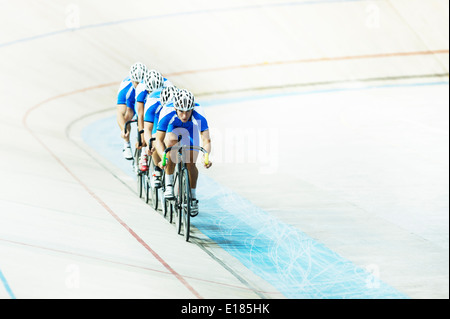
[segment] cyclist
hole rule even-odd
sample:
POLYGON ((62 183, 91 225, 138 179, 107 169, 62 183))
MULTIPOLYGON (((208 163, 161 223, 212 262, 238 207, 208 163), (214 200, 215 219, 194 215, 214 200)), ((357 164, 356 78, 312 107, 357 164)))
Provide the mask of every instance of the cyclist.
MULTIPOLYGON (((152 101, 154 100, 153 96, 158 97, 158 99, 164 84, 164 79, 158 71, 154 70, 150 70, 145 73, 143 82, 145 86, 145 90, 146 94, 141 93, 140 95, 145 95, 145 98, 140 98, 148 101, 152 101)), ((141 157, 139 161, 139 169, 142 171, 148 171, 147 151, 147 147, 146 142, 150 139, 151 135, 148 139, 145 133, 144 116, 144 104, 137 109, 138 115, 138 122, 140 132, 143 128, 144 132, 143 139, 141 139, 143 147, 141 153, 141 157)))
MULTIPOLYGON (((148 89, 145 83, 143 81, 136 87, 135 91, 136 91, 135 97, 136 95, 135 101, 136 99, 135 106, 135 113, 137 114, 138 124, 139 131, 142 131, 144 128, 144 121, 145 105, 148 95, 153 92, 150 92, 148 89)), ((172 86, 172 83, 167 79, 163 77, 163 87, 170 86, 172 86)), ((143 146, 145 147, 148 140, 146 137, 145 139, 141 141, 143 142, 143 146)), ((147 70, 146 72, 151 72, 147 70)), ((154 70, 152 70, 156 72, 158 71, 154 70)), ((155 90, 158 91, 160 90, 155 90)))
MULTIPOLYGON (((149 95, 147 100, 145 104, 144 123, 144 137, 147 142, 149 140, 156 135, 157 128, 157 124, 159 119, 160 114, 164 108, 171 108, 173 111, 173 99, 174 95, 177 91, 176 87, 172 85, 161 88, 163 90, 158 90, 149 95)), ((160 186, 160 181, 161 169, 156 165, 154 174, 152 177, 151 182, 153 186, 160 186)), ((156 153, 154 145, 151 149, 147 147, 147 155, 152 156, 154 163, 158 164, 161 160, 157 151, 156 153)), ((142 165, 149 165, 143 162, 142 165)))
POLYGON ((135 90, 139 83, 142 82, 144 74, 148 68, 141 62, 137 62, 131 66, 129 74, 121 83, 119 87, 117 101, 117 122, 121 131, 121 136, 124 140, 123 153, 124 157, 128 160, 132 160, 133 156, 131 150, 129 130, 124 135, 124 127, 125 123, 133 118, 134 114, 135 94, 135 90))
MULTIPOLYGON (((199 146, 201 137, 203 147, 209 154, 211 151, 211 142, 208 124, 206 118, 197 110, 198 108, 194 102, 194 95, 189 91, 185 89, 181 89, 174 95, 173 108, 169 113, 169 107, 164 111, 168 112, 164 116, 161 113, 157 128, 155 146, 160 157, 162 158, 165 150, 165 144, 169 147, 173 146, 178 143, 178 135, 182 135, 181 145, 188 145, 199 146)), ((196 190, 198 175, 198 171, 196 164, 198 152, 193 150, 187 153, 189 158, 183 159, 188 167, 191 190, 192 205, 191 209, 193 213, 198 213, 198 201, 196 197, 196 190)), ((174 198, 173 185, 175 164, 169 156, 166 168, 166 189, 164 195, 167 198, 174 198)), ((205 163, 205 158, 203 158, 203 163, 206 168, 211 167, 212 162, 205 163)), ((157 165, 162 168, 162 161, 157 165)))

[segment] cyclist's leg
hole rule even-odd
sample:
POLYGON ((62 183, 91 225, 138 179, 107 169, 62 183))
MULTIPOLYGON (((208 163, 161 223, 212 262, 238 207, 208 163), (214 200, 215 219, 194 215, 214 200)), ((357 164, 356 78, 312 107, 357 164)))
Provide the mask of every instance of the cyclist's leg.
MULTIPOLYGON (((152 181, 153 185, 157 185, 159 187, 161 184, 161 180, 160 178, 162 174, 162 170, 159 168, 158 164, 161 160, 161 158, 156 150, 152 153, 151 158, 152 159, 155 166, 155 172, 157 173, 152 176, 152 181)), ((158 123, 144 122, 144 132, 146 141, 148 141, 151 137, 155 137, 157 132, 156 128, 156 124, 158 123)), ((152 147, 154 150, 154 144, 155 142, 152 143, 152 147)), ((150 145, 147 146, 150 147, 150 145)), ((164 147, 166 147, 165 144, 164 147)))
POLYGON ((147 152, 149 146, 148 144, 151 137, 151 132, 153 128, 153 123, 148 122, 144 122, 144 126, 143 128, 144 132, 143 136, 144 140, 142 143, 147 146, 142 146, 142 151, 140 161, 139 163, 141 172, 142 171, 148 171, 149 165, 150 167, 149 158, 147 152))
POLYGON ((196 165, 196 163, 199 153, 196 151, 191 151, 186 153, 189 158, 184 158, 189 174, 190 185, 191 195, 191 215, 195 217, 198 213, 198 203, 196 191, 197 186, 198 174, 198 169, 196 165))
MULTIPOLYGON (((190 157, 184 159, 186 164, 189 171, 191 194, 193 199, 196 199, 196 195, 195 193, 197 185, 198 174, 198 170, 196 164, 198 158, 199 152, 194 150, 192 150, 185 154, 190 157)), ((198 132, 194 131, 194 129, 189 129, 189 142, 191 146, 196 146, 196 147, 200 146, 200 140, 198 132)))
POLYGON ((123 156, 128 160, 132 160, 133 158, 130 141, 130 133, 131 127, 132 126, 128 125, 127 130, 127 135, 123 135, 125 123, 128 121, 132 120, 134 114, 128 111, 131 110, 126 105, 122 104, 117 106, 117 119, 119 126, 121 129, 122 136, 124 140, 123 152, 123 156))
MULTIPOLYGON (((173 186, 174 180, 175 163, 176 155, 176 151, 172 151, 167 157, 167 161, 165 169, 165 185, 166 191, 165 189, 164 196, 167 198, 173 198, 174 196, 173 186)), ((167 133, 164 142, 166 146, 167 147, 171 147, 177 144, 177 140, 176 136, 172 133, 167 133)))
POLYGON ((123 136, 124 126, 126 122, 125 117, 127 109, 127 108, 126 104, 118 104, 117 106, 117 110, 116 115, 117 123, 121 131, 121 135, 122 137, 125 141, 129 142, 129 134, 126 135, 128 136, 123 136))
POLYGON ((198 175, 198 169, 196 165, 196 162, 199 154, 198 151, 191 151, 187 153, 184 154, 187 154, 187 158, 184 159, 189 172, 190 184, 192 189, 195 189, 197 185, 198 175))
MULTIPOLYGON (((133 119, 134 115, 135 115, 134 110, 127 106, 126 107, 124 115, 124 123, 133 119)), ((127 132, 130 132, 130 127, 128 127, 127 130, 127 132)), ((128 142, 130 138, 128 134, 128 142)))
POLYGON ((152 185, 156 187, 160 187, 161 185, 161 181, 162 171, 160 167, 159 168, 158 163, 160 163, 161 159, 158 153, 159 152, 154 151, 151 156, 149 160, 149 164, 151 160, 154 164, 154 171, 152 172, 151 181, 152 185))
MULTIPOLYGON (((173 150, 167 155, 166 174, 173 174, 175 167, 177 157, 176 155, 177 151, 173 150)), ((178 142, 177 137, 172 133, 167 133, 164 142, 167 148, 170 147, 175 146, 178 142)))
POLYGON ((155 151, 154 153, 153 151, 152 158, 154 164, 155 162, 155 171, 158 173, 153 177, 155 178, 154 182, 157 184, 160 184, 160 177, 162 173, 162 171, 157 164, 158 163, 162 160, 161 159, 158 153, 155 151))

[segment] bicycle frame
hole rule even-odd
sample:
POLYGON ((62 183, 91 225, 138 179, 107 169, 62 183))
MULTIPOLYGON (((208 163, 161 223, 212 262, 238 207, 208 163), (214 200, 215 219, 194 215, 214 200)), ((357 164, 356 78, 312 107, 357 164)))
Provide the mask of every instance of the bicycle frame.
MULTIPOLYGON (((185 162, 184 161, 184 157, 185 151, 197 150, 203 152, 205 155, 205 162, 208 163, 208 153, 204 148, 196 146, 176 145, 165 149, 162 166, 165 166, 167 162, 167 154, 173 150, 177 150, 177 157, 174 176, 174 185, 178 185, 178 189, 174 201, 176 217, 176 225, 177 233, 180 234, 182 224, 184 227, 184 236, 187 242, 190 236, 190 219, 191 215, 190 211, 191 201, 189 173, 185 162)), ((180 135, 177 141, 181 140, 180 135)))

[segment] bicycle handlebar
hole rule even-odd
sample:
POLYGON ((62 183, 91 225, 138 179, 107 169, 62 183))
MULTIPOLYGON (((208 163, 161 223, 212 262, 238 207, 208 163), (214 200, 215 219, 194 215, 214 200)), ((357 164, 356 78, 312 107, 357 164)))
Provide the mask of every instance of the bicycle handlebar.
POLYGON ((163 166, 165 166, 167 162, 167 153, 175 149, 182 150, 188 149, 191 150, 197 150, 202 151, 205 155, 205 164, 208 165, 209 161, 209 154, 203 147, 195 146, 186 146, 188 145, 176 146, 176 145, 165 149, 163 158, 162 163, 163 166))
POLYGON ((153 148, 152 147, 152 142, 157 139, 153 137, 154 138, 150 138, 149 141, 148 146, 149 144, 149 149, 153 148))
MULTIPOLYGON (((144 130, 140 130, 137 135, 138 145, 141 146, 142 146, 141 134, 144 133, 144 130)), ((124 126, 124 134, 128 133, 127 132, 127 127, 130 123, 134 123, 138 121, 136 120, 129 120, 131 121, 127 121, 124 126)))
POLYGON ((129 120, 131 121, 127 121, 124 126, 124 134, 128 133, 127 132, 127 127, 130 123, 134 123, 138 121, 136 120, 129 120))
POLYGON ((138 145, 141 146, 142 146, 141 134, 144 133, 144 130, 140 130, 137 135, 138 145))

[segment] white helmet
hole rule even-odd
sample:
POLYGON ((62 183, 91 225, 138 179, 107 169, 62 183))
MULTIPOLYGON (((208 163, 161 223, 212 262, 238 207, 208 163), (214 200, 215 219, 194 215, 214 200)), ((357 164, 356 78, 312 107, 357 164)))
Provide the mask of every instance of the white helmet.
POLYGON ((164 87, 161 92, 161 103, 163 106, 167 104, 168 102, 173 101, 174 97, 178 90, 175 86, 167 86, 169 87, 164 87))
POLYGON ((140 82, 143 80, 145 72, 147 71, 147 67, 142 63, 141 62, 137 62, 131 66, 130 73, 130 77, 132 81, 136 82, 140 82))
POLYGON ((188 111, 193 109, 194 107, 194 95, 189 91, 185 89, 179 89, 174 98, 174 108, 181 111, 188 111))
POLYGON ((162 88, 164 83, 163 84, 164 80, 162 76, 158 71, 154 70, 148 70, 144 75, 143 83, 145 84, 147 90, 151 92, 162 88))

